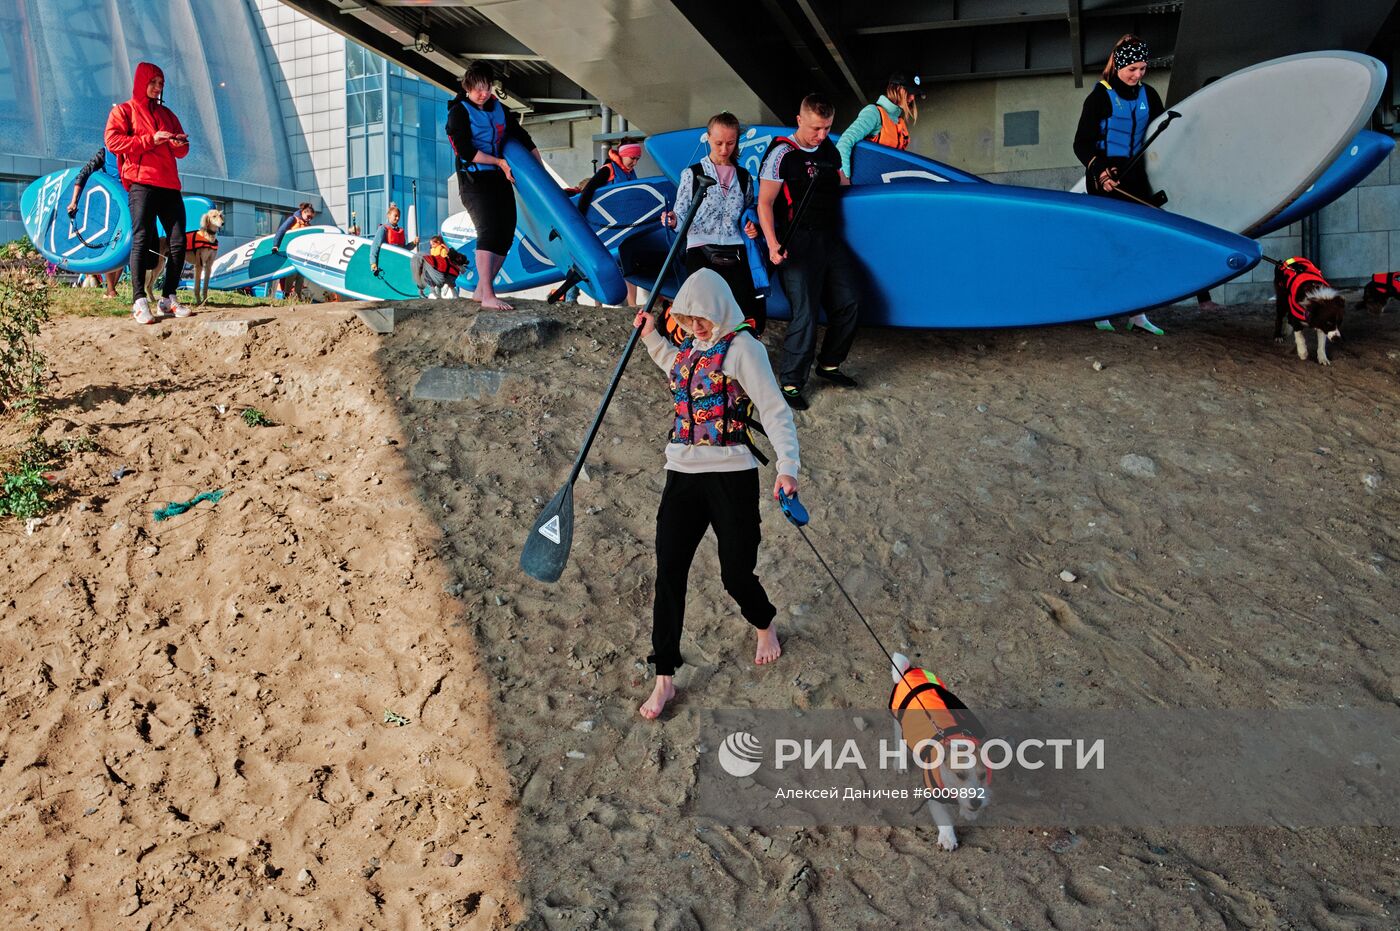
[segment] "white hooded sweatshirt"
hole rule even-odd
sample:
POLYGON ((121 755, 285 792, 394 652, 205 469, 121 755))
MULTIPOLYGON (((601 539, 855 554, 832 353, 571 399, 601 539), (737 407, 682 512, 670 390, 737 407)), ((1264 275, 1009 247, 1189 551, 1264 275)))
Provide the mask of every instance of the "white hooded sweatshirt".
MULTIPOLYGON (((735 380, 752 401, 774 450, 777 471, 796 480, 800 464, 797 433, 790 409, 782 395, 764 347, 747 329, 738 333, 730 345, 721 370, 724 375, 735 380)), ((711 340, 693 342, 698 350, 708 349, 743 323, 743 315, 728 285, 719 274, 710 269, 700 269, 689 276, 677 293, 672 312, 707 319, 715 324, 711 340)), ((666 448, 667 469, 687 473, 737 471, 757 468, 759 463, 745 445, 722 446, 669 443, 666 448)), ((647 348, 655 363, 669 376, 678 354, 676 347, 660 332, 654 331, 643 337, 647 348)))

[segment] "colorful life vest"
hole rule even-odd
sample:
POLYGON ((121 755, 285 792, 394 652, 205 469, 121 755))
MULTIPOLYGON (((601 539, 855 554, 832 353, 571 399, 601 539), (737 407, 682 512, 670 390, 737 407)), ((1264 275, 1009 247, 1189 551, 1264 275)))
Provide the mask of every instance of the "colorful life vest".
POLYGON ((752 447, 746 414, 750 402, 736 380, 725 375, 722 370, 730 346, 740 331, 749 328, 746 322, 705 350, 695 348, 693 337, 687 337, 679 348, 670 376, 675 416, 669 442, 700 446, 723 446, 744 445, 752 447))
POLYGON ((1316 265, 1304 257, 1296 256, 1281 263, 1275 274, 1275 285, 1283 288, 1287 296, 1287 309, 1290 316, 1299 323, 1306 324, 1308 319, 1306 310, 1302 305, 1299 295, 1303 287, 1311 282, 1325 287, 1329 286, 1316 265))
MULTIPOLYGON (((477 150, 497 158, 502 157, 507 123, 505 108, 496 97, 491 96, 484 107, 477 107, 464 100, 460 104, 465 108, 468 115, 472 141, 477 150)), ((500 170, 498 165, 464 161, 458 154, 458 170, 470 172, 490 170, 500 170)))
POLYGON ((463 267, 458 263, 456 256, 460 256, 444 244, 434 244, 430 247, 430 251, 424 258, 425 262, 441 273, 453 277, 459 276, 463 267))
POLYGON ((779 236, 784 236, 793 219, 809 187, 816 186, 803 214, 800 229, 833 230, 836 226, 841 163, 839 152, 828 136, 813 151, 807 152, 789 137, 778 137, 771 145, 788 144, 792 149, 783 156, 778 173, 783 185, 781 191, 781 209, 775 210, 775 219, 779 236))
POLYGON ((401 227, 391 227, 381 223, 380 228, 385 231, 385 243, 389 245, 403 247, 406 242, 406 235, 405 230, 401 227))
MULTIPOLYGON (((902 737, 911 750, 915 750, 927 764, 934 754, 930 743, 945 743, 956 738, 966 739, 980 745, 986 738, 985 730, 974 714, 934 675, 921 668, 910 667, 894 685, 890 699, 890 709, 901 729, 902 737)), ((938 771, 923 768, 925 784, 937 783, 941 788, 941 776, 938 771)))
POLYGON ((1112 108, 1112 115, 1100 122, 1099 151, 1110 157, 1130 158, 1143 146, 1149 121, 1148 93, 1140 84, 1137 99, 1129 100, 1122 97, 1106 79, 1099 82, 1106 89, 1112 108))
POLYGON ((217 252, 218 246, 217 236, 205 233, 201 228, 185 233, 187 255, 192 255, 200 250, 211 250, 217 252))
POLYGON ((910 139, 910 135, 905 117, 901 114, 898 121, 893 120, 885 108, 877 105, 881 122, 880 129, 866 137, 869 141, 901 150, 907 149, 910 139))
POLYGON ((299 211, 298 213, 294 215, 293 220, 288 230, 292 230, 310 227, 310 223, 302 219, 299 211))

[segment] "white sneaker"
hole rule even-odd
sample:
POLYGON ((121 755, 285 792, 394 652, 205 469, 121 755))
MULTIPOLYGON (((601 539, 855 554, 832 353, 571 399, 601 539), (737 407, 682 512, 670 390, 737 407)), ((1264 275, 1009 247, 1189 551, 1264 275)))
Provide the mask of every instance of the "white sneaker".
POLYGON ((192 315, 192 310, 180 304, 174 296, 170 296, 166 305, 166 313, 172 313, 175 318, 186 318, 192 315))
POLYGON ((142 297, 135 300, 132 309, 132 315, 136 322, 143 324, 153 324, 155 319, 151 312, 147 298, 142 297))

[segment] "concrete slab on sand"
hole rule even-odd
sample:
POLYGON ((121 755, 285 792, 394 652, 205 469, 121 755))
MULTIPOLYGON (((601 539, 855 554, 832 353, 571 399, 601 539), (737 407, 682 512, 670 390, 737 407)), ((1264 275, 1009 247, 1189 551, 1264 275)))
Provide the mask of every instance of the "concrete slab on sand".
POLYGON ((477 313, 462 336, 462 346, 468 360, 483 362, 516 352, 544 345, 562 326, 559 320, 536 313, 518 311, 477 313))
POLYGON ((442 401, 481 400, 500 391, 507 377, 507 373, 499 371, 464 367, 438 367, 425 370, 412 390, 412 399, 442 401))

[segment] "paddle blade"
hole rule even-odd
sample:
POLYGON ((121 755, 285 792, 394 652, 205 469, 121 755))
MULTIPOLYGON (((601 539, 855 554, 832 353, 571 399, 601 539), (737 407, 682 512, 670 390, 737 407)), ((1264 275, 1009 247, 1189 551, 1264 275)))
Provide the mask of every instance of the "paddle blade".
POLYGON ((572 541, 573 519, 573 500, 572 483, 566 483, 544 507, 527 537, 520 558, 521 569, 529 576, 543 582, 553 583, 559 579, 567 563, 572 541))

